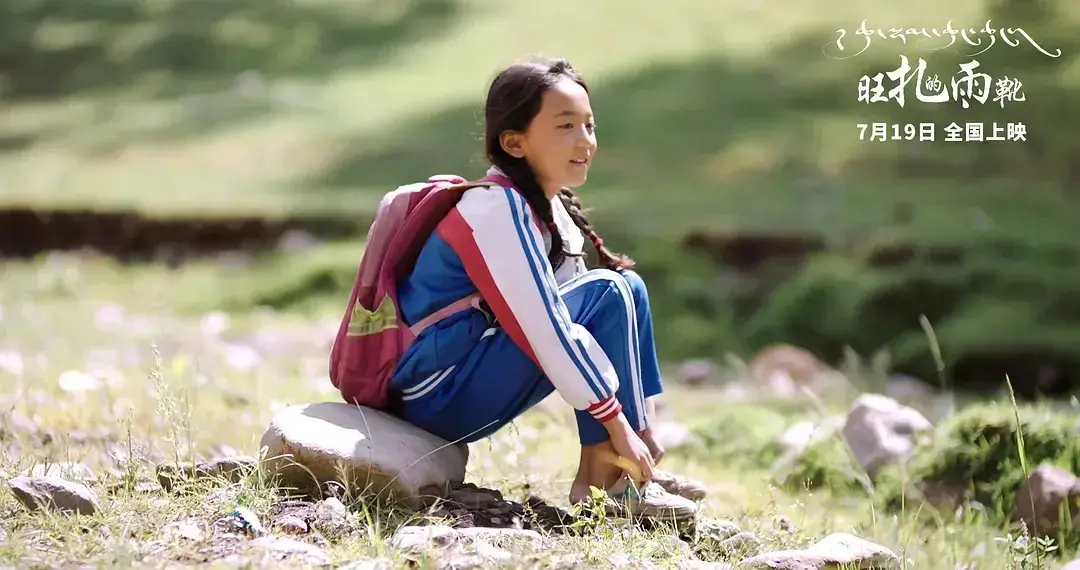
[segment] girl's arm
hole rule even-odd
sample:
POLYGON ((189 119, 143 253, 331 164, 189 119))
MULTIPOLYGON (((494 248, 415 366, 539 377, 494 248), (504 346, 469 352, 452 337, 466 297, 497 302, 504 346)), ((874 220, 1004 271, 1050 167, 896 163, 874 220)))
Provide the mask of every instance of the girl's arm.
POLYGON ((573 322, 560 295, 534 214, 523 197, 514 190, 498 187, 469 189, 436 231, 456 252, 462 260, 466 271, 508 335, 544 372, 564 399, 576 409, 589 411, 599 422, 606 423, 621 416, 621 406, 615 396, 619 381, 615 369, 593 336, 582 326, 573 322))

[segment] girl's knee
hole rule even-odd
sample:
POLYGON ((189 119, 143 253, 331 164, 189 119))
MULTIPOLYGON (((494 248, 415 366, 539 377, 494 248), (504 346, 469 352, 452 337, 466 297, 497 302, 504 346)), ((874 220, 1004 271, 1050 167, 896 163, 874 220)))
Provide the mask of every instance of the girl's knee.
POLYGON ((634 304, 634 297, 633 288, 629 286, 627 280, 618 272, 607 269, 593 269, 580 278, 578 282, 571 284, 565 292, 568 294, 579 289, 592 299, 589 303, 593 308, 585 312, 596 315, 595 311, 612 312, 619 314, 625 313, 629 307, 632 311, 634 304))
POLYGON ((648 295, 648 291, 645 283, 639 274, 631 269, 623 269, 618 272, 621 277, 627 282, 635 300, 639 303, 647 299, 648 295))

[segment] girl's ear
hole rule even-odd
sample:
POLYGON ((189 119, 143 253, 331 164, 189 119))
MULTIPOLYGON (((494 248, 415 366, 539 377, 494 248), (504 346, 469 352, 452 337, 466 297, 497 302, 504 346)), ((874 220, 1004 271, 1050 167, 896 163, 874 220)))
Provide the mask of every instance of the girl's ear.
POLYGON ((500 143, 504 151, 513 157, 519 159, 524 158, 525 154, 523 147, 524 138, 521 132, 509 131, 504 131, 500 136, 500 143))

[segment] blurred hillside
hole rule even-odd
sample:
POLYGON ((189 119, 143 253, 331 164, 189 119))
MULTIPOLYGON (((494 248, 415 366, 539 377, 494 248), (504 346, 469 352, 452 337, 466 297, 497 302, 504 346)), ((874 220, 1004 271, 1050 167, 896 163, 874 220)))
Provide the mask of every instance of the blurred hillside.
MULTIPOLYGON (((481 173, 479 109, 489 80, 498 67, 532 53, 566 56, 591 82, 601 150, 584 195, 607 242, 637 258, 655 296, 662 358, 750 356, 766 344, 789 341, 836 363, 848 347, 865 356, 885 349, 894 368, 935 382, 939 377, 920 316, 933 325, 951 382, 1001 387, 1007 373, 1021 393, 1065 392, 1080 383, 1080 247, 1076 242, 1080 146, 1071 128, 1080 124, 1080 5, 1061 1, 876 2, 834 0, 780 9, 749 0, 724 5, 683 0, 647 7, 615 2, 520 4, 494 1, 176 0, 142 1, 0 0, 0 92, 5 108, 0 126, 0 251, 25 254, 30 242, 53 248, 89 243, 117 250, 168 248, 206 251, 221 246, 263 247, 297 226, 322 238, 361 237, 378 196, 395 186, 438 172, 481 173), (914 70, 922 59, 948 89, 961 64, 977 59, 979 72, 1021 80, 1024 101, 972 104, 920 102, 912 79, 904 104, 858 102, 859 77, 896 70, 903 54, 914 70), (864 19, 871 30, 970 28, 1023 28, 1052 58, 1018 34, 1015 48, 998 35, 990 48, 936 38, 919 43, 875 36, 864 53, 856 30, 864 19), (945 142, 943 128, 951 123, 1025 124, 1026 141, 945 142), (936 124, 937 140, 861 141, 858 124, 936 124), (43 217, 54 210, 87 210, 97 215, 43 217), (836 47, 837 28, 847 29, 844 52, 836 47)), ((296 306, 318 296, 337 310, 354 273, 360 249, 338 244, 313 261, 284 252, 266 254, 241 286, 190 292, 192 309, 296 306)))

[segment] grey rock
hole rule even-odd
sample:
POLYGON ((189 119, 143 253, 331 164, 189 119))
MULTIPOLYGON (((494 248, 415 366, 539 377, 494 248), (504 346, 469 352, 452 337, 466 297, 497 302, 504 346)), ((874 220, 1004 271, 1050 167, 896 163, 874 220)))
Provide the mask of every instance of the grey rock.
POLYGON ((1048 464, 1043 464, 1035 468, 1020 486, 1016 494, 1012 514, 1014 520, 1023 521, 1032 535, 1053 536, 1058 535, 1060 518, 1063 513, 1070 513, 1075 521, 1080 522, 1080 478, 1068 471, 1048 464))
POLYGON ((323 531, 329 534, 335 534, 343 532, 348 529, 349 523, 349 514, 345 505, 338 498, 330 497, 318 503, 315 508, 313 525, 323 531))
POLYGON ((325 566, 330 565, 330 558, 321 548, 289 537, 273 536, 263 536, 252 541, 251 546, 265 552, 274 562, 302 564, 308 566, 325 566))
POLYGON ((196 542, 204 539, 205 535, 200 526, 198 519, 188 519, 186 520, 173 522, 166 525, 162 530, 166 535, 179 537, 196 542))
POLYGON ((274 521, 274 525, 286 534, 299 535, 303 535, 309 533, 309 528, 307 522, 303 519, 294 515, 285 515, 274 521))
POLYGON ((76 513, 86 515, 95 514, 99 509, 99 501, 96 493, 84 484, 68 481, 59 477, 50 476, 38 477, 19 476, 9 480, 9 487, 18 500, 31 511, 46 508, 65 513, 76 513))
POLYGON ((291 406, 276 414, 262 437, 261 446, 265 448, 267 472, 289 487, 308 489, 332 481, 339 481, 348 489, 362 490, 367 489, 378 495, 394 496, 409 501, 417 498, 422 488, 463 482, 465 474, 466 455, 461 448, 385 412, 333 402, 291 406))
POLYGON ((901 405, 893 399, 877 394, 863 394, 851 406, 843 428, 844 435, 852 451, 866 472, 872 476, 884 465, 906 459, 914 450, 918 434, 932 429, 933 425, 919 412, 913 408, 901 405))
POLYGON ((739 568, 746 568, 766 570, 831 570, 837 567, 854 570, 898 570, 901 566, 898 556, 888 548, 846 533, 836 533, 828 536, 806 549, 777 551, 762 554, 745 559, 738 564, 739 568))
POLYGON ((395 567, 393 560, 381 559, 369 559, 365 560, 354 561, 338 568, 338 570, 393 570, 395 567))

